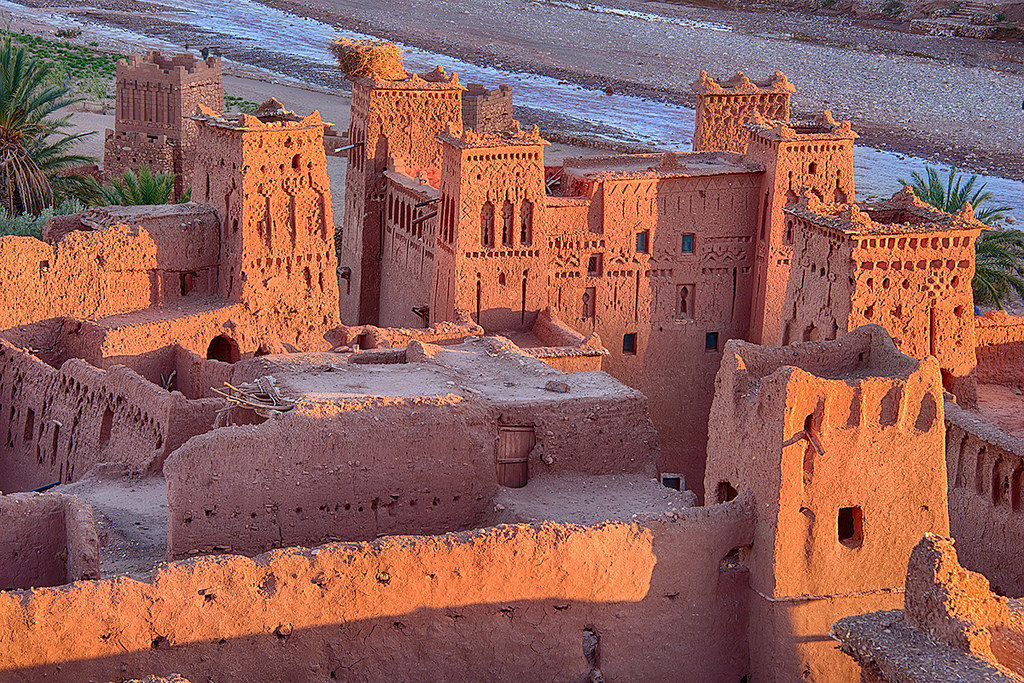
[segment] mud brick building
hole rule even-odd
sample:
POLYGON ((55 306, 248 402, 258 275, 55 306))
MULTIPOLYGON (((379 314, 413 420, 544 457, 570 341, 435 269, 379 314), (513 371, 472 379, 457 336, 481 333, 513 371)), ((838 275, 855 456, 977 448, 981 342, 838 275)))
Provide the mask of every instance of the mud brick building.
POLYGON ((201 105, 218 112, 223 111, 224 103, 221 62, 219 56, 200 60, 190 53, 167 57, 155 50, 143 56, 134 55, 118 63, 116 74, 115 124, 113 130, 106 130, 104 152, 104 175, 107 180, 119 176, 127 169, 137 171, 142 164, 148 164, 154 172, 176 173, 175 196, 182 196, 191 181, 199 126, 191 117, 201 105))

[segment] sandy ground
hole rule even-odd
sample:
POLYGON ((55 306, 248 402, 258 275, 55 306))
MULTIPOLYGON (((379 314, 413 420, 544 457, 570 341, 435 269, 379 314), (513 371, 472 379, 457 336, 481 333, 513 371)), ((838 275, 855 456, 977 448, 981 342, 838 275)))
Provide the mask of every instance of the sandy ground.
POLYGON ((55 491, 77 496, 92 507, 103 544, 100 568, 102 576, 126 575, 138 579, 145 579, 156 566, 165 559, 166 549, 167 488, 163 477, 152 477, 141 479, 117 475, 101 474, 95 477, 89 476, 75 483, 61 485, 55 491))

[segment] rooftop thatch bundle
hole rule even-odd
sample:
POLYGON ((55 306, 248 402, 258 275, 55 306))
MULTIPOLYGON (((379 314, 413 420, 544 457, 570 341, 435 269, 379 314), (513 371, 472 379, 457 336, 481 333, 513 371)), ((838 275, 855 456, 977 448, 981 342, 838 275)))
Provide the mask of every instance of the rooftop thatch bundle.
POLYGON ((342 37, 333 41, 330 47, 337 59, 341 70, 350 81, 360 77, 376 77, 385 80, 404 80, 408 75, 403 66, 402 51, 394 44, 381 41, 347 39, 342 37))

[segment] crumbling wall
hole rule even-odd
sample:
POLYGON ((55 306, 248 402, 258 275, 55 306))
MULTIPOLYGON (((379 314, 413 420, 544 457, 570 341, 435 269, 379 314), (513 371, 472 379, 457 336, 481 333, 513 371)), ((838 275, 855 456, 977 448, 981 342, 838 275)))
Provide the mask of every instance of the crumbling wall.
POLYGON ((750 133, 744 126, 755 118, 766 119, 772 121, 788 121, 790 112, 790 95, 796 89, 781 72, 776 72, 772 78, 763 82, 753 82, 740 71, 734 77, 719 84, 702 71, 698 80, 690 86, 697 95, 696 122, 692 148, 694 152, 715 150, 742 153, 746 151, 750 133))
POLYGON ((381 680, 399 677, 410 680, 511 678, 580 681, 598 671, 608 680, 739 680, 748 673, 745 645, 746 570, 720 560, 750 540, 749 510, 734 504, 694 510, 675 521, 636 523, 513 525, 435 537, 389 537, 375 541, 272 552, 253 559, 234 556, 196 558, 159 567, 151 583, 116 579, 26 593, 0 593, 0 675, 5 681, 121 679, 174 670, 193 680, 381 680))
POLYGON ((1024 598, 1024 443, 952 402, 947 402, 945 408, 947 473, 948 477, 950 528, 964 566, 985 575, 1000 594, 1024 598))
POLYGON ((137 173, 142 165, 148 165, 152 173, 176 173, 176 157, 180 157, 180 152, 177 148, 178 143, 164 135, 151 135, 135 131, 117 131, 106 129, 104 140, 104 180, 109 183, 115 179, 120 179, 126 170, 137 173))
POLYGON ((153 300, 151 274, 156 266, 156 245, 146 232, 121 225, 100 231, 76 231, 66 237, 55 247, 30 237, 0 237, 0 297, 7 303, 0 311, 0 330, 61 316, 83 318, 102 317, 149 307, 153 300))
POLYGON ((982 383, 1016 386, 1024 385, 1024 316, 1012 316, 1003 311, 994 310, 975 318, 975 334, 977 365, 977 382, 982 383))
POLYGON ((104 372, 79 359, 67 360, 59 370, 0 339, 0 435, 6 435, 0 442, 0 490, 13 491, 26 490, 57 481, 74 481, 95 465, 104 462, 125 462, 133 472, 158 472, 164 458, 190 437, 212 427, 215 411, 222 403, 216 400, 190 401, 178 392, 170 393, 125 367, 113 367, 104 372))
POLYGON ((99 577, 100 545, 90 508, 74 497, 51 493, 41 494, 16 494, 0 495, 0 590, 59 585, 82 579, 95 579, 99 577))
POLYGON ((905 608, 844 618, 833 626, 833 637, 840 642, 840 649, 863 667, 861 681, 880 683, 924 683, 932 681, 989 681, 1001 683, 1015 683, 1024 679, 1024 607, 989 590, 989 583, 984 576, 960 566, 952 539, 926 533, 911 554, 906 575, 905 608))

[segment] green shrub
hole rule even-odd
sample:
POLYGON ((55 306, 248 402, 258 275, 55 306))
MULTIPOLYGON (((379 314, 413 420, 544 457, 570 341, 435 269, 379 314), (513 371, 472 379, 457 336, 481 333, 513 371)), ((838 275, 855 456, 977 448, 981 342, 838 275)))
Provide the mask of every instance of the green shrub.
POLYGON ((58 206, 45 209, 37 215, 26 213, 18 215, 12 215, 0 206, 0 237, 9 235, 34 237, 38 239, 42 239, 42 230, 44 226, 53 216, 62 215, 70 215, 82 212, 86 207, 79 200, 71 199, 65 201, 58 206))
POLYGON ((882 6, 881 11, 886 15, 890 17, 896 17, 903 13, 904 9, 903 3, 899 0, 886 0, 882 6))

